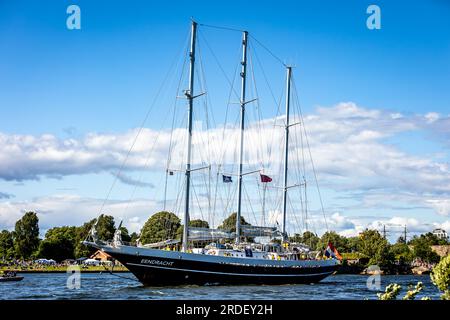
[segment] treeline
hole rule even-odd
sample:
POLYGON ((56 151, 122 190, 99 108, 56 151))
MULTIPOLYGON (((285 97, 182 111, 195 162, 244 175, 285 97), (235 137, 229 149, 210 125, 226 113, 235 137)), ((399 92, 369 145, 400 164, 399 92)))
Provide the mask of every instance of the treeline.
MULTIPOLYGON (((410 264, 415 258, 428 263, 438 262, 440 258, 431 248, 432 245, 447 244, 446 240, 439 239, 431 233, 415 236, 407 243, 401 236, 395 244, 390 244, 377 230, 366 230, 356 237, 344 237, 333 231, 327 232, 320 237, 309 231, 290 237, 290 241, 307 244, 312 250, 320 251, 324 250, 330 240, 346 260, 357 259, 361 261, 366 265, 378 265, 383 268, 389 268, 393 263, 410 264)), ((0 259, 29 259, 42 258, 53 259, 58 262, 67 259, 74 259, 91 255, 94 251, 81 243, 88 235, 97 219, 93 219, 80 226, 66 226, 50 228, 46 233, 44 239, 39 239, 39 220, 35 212, 27 212, 21 219, 16 222, 14 231, 3 230, 0 234, 0 259)), ((154 214, 147 220, 139 234, 135 233, 130 234, 124 226, 120 227, 123 241, 134 243, 138 240, 143 244, 158 242, 168 239, 182 239, 183 227, 180 220, 174 213, 163 211, 154 214)), ((96 228, 98 239, 103 240, 111 240, 116 230, 116 224, 113 217, 108 215, 101 215, 98 219, 96 228)), ((236 212, 227 217, 218 228, 231 232, 235 232, 236 212)), ((192 227, 209 228, 209 224, 202 220, 193 220, 188 223, 192 227)), ((242 216, 240 225, 249 225, 242 216)), ((247 241, 252 242, 253 238, 246 238, 247 241)))
MULTIPOLYGON (((16 222, 14 231, 3 230, 0 234, 0 259, 26 259, 46 258, 61 261, 65 259, 74 259, 88 256, 93 253, 91 249, 81 243, 85 240, 96 220, 93 219, 80 226, 69 226, 55 227, 48 230, 45 235, 44 239, 39 239, 39 220, 35 212, 27 212, 21 219, 16 222)), ((103 240, 111 240, 116 230, 114 217, 106 215, 101 215, 97 224, 97 230, 99 238, 103 240)), ((138 237, 135 233, 129 235, 128 231, 125 227, 121 227, 123 240, 130 241, 138 237)))
POLYGON ((428 263, 435 263, 439 262, 440 258, 438 254, 432 250, 431 245, 444 245, 449 244, 447 240, 437 238, 434 234, 430 233, 423 234, 419 236, 415 236, 410 240, 406 242, 403 237, 399 237, 395 244, 391 244, 376 230, 371 230, 367 229, 355 237, 345 237, 340 235, 333 231, 327 232, 320 237, 311 232, 305 232, 303 235, 297 234, 290 238, 290 242, 299 242, 307 245, 314 250, 323 250, 327 245, 330 240, 336 248, 343 256, 345 260, 359 259, 365 265, 377 265, 388 270, 393 264, 409 264, 416 259, 428 263))

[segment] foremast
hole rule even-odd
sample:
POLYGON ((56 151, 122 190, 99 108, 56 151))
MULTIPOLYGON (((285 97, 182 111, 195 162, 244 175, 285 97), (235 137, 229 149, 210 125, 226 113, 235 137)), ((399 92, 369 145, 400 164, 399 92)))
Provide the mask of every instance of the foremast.
POLYGON ((192 21, 191 32, 191 39, 189 57, 190 57, 189 78, 189 88, 185 91, 185 95, 188 101, 188 126, 187 149, 186 167, 185 171, 186 181, 185 204, 185 209, 183 223, 184 227, 183 230, 182 251, 186 252, 188 248, 188 244, 189 226, 188 228, 189 220, 190 189, 191 167, 192 141, 193 103, 195 96, 193 95, 194 85, 194 77, 195 57, 196 41, 197 23, 194 21, 192 21))

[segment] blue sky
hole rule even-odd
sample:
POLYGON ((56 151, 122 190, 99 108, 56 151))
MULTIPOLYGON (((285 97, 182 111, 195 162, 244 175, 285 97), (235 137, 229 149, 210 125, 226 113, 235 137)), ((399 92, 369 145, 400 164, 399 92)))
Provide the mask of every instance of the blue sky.
MULTIPOLYGON (((295 66, 295 77, 303 110, 308 115, 316 115, 318 106, 331 109, 341 103, 352 102, 360 110, 375 110, 385 114, 400 114, 417 129, 400 129, 376 142, 381 145, 392 147, 408 156, 436 162, 429 168, 448 165, 448 123, 450 95, 450 5, 445 1, 279 1, 191 1, 79 1, 50 2, 26 1, 0 1, 0 133, 7 137, 28 135, 40 140, 43 134, 51 135, 60 141, 67 139, 82 141, 90 134, 122 135, 140 125, 165 75, 185 43, 191 16, 201 23, 246 29, 284 61, 295 66), (81 7, 81 30, 67 30, 66 25, 66 9, 71 3, 81 7), (372 3, 381 7, 381 30, 369 30, 366 26, 367 8, 372 3), (438 118, 427 125, 430 114, 437 114, 438 118)), ((0 176, 0 193, 10 195, 0 200, 4 215, 13 210, 33 209, 35 203, 45 211, 42 201, 63 194, 91 200, 104 198, 113 179, 114 164, 100 163, 93 169, 84 170, 82 165, 55 170, 54 174, 33 172, 37 166, 29 164, 32 160, 23 162, 17 170, 9 162, 0 163, 1 172, 9 172, 0 176), (29 165, 28 177, 13 173, 29 165)), ((379 204, 357 209, 350 208, 354 201, 338 200, 339 188, 331 187, 324 192, 332 214, 339 211, 339 219, 378 215, 387 219, 402 218, 441 224, 449 220, 447 213, 437 213, 422 203, 434 199, 448 207, 448 180, 442 180, 443 187, 429 192, 428 198, 410 208, 410 199, 402 198, 401 203, 380 209, 379 204)), ((231 70, 239 54, 240 34, 200 27, 200 31, 214 49, 227 69, 231 70)), ((161 106, 170 101, 169 92, 164 92, 163 102, 154 108, 145 126, 156 131, 170 127, 170 121, 162 121, 167 115, 167 108, 161 106)), ((284 69, 259 48, 263 61, 267 63, 266 73, 275 79, 283 79, 284 69)), ((224 83, 209 75, 211 96, 216 102, 225 96, 227 92, 219 93, 224 83)), ((155 201, 161 200, 161 190, 139 188, 136 196, 145 199, 150 192, 155 201)), ((113 199, 125 199, 131 191, 120 183, 113 194, 113 199)), ((146 178, 155 184, 161 177, 149 170, 146 178)), ((219 106, 213 110, 217 120, 223 119, 224 109, 219 106)), ((2 217, 0 228, 11 228, 11 218, 2 217)), ((399 194, 419 195, 396 185, 399 194)), ((264 118, 274 116, 271 108, 262 108, 264 118)), ((368 189, 354 187, 350 193, 364 193, 368 189)), ((279 93, 284 83, 275 81, 274 89, 279 93)), ((58 206, 52 202, 48 211, 57 211, 58 206)), ((450 176, 447 167, 441 173, 444 178, 450 176)), ((48 228, 56 220, 44 219, 48 228)), ((40 165, 53 168, 52 161, 40 165)), ((416 190, 422 197, 428 190, 416 190)), ((386 128, 378 127, 373 128, 381 132, 386 128)), ((375 121, 385 119, 380 115, 375 121)))

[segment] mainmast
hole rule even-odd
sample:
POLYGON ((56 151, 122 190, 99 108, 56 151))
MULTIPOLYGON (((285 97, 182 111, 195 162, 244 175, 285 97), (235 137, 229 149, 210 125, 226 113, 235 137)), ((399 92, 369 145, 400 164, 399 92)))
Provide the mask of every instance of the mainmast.
POLYGON ((291 73, 292 69, 289 65, 287 68, 286 85, 286 115, 285 138, 284 173, 283 198, 283 214, 282 229, 282 233, 283 241, 285 241, 287 237, 286 230, 286 222, 287 202, 287 198, 288 184, 287 186, 288 171, 289 137, 289 127, 290 125, 289 120, 290 98, 291 73))
POLYGON ((186 168, 185 172, 186 180, 185 206, 185 210, 183 223, 184 225, 183 232, 182 251, 186 252, 188 247, 188 228, 189 220, 190 186, 191 164, 192 138, 192 131, 193 103, 194 97, 193 93, 194 87, 194 76, 195 54, 196 35, 197 27, 197 23, 194 21, 192 21, 191 33, 190 58, 189 81, 189 89, 184 92, 188 100, 188 128, 187 151, 186 168))
POLYGON ((243 34, 242 47, 241 74, 241 88, 240 105, 241 109, 240 114, 240 140, 239 161, 238 184, 237 214, 236 219, 236 243, 239 244, 240 243, 241 229, 241 211, 242 189, 243 163, 244 141, 245 110, 246 100, 245 102, 246 86, 246 80, 247 58, 247 52, 248 32, 244 30, 243 34))

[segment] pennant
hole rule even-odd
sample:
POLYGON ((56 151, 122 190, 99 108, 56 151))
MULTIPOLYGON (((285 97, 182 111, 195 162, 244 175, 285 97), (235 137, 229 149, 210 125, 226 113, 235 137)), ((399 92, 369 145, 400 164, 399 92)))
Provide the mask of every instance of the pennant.
POLYGON ((226 183, 231 183, 232 181, 232 177, 230 176, 221 175, 223 176, 223 182, 226 183))
POLYGON ((270 177, 266 175, 260 174, 262 184, 263 183, 267 183, 272 181, 272 177, 271 179, 270 177))

